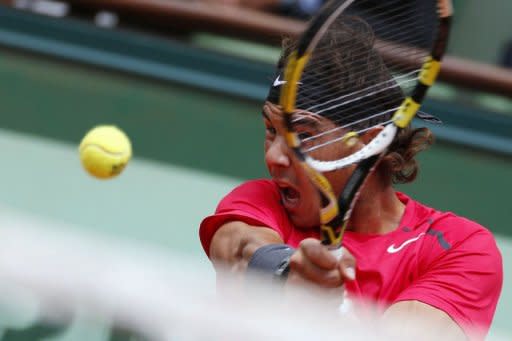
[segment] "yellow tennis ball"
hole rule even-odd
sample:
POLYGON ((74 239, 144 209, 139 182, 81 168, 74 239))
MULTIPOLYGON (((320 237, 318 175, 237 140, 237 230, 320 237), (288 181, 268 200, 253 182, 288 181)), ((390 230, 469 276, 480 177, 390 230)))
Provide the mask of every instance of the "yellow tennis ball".
POLYGON ((101 125, 94 128, 87 133, 82 140, 79 147, 79 152, 82 165, 89 174, 101 179, 105 179, 114 177, 121 173, 130 159, 132 154, 131 142, 125 133, 115 126, 111 125, 101 125))

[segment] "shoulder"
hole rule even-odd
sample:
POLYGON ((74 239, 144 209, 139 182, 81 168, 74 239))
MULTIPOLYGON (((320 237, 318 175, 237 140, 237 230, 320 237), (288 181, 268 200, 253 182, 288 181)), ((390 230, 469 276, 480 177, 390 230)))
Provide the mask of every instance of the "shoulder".
POLYGON ((434 236, 438 236, 442 235, 449 240, 452 246, 456 246, 462 243, 470 243, 476 241, 480 242, 485 241, 495 244, 495 240, 493 235, 489 229, 477 222, 468 218, 461 216, 449 211, 444 211, 433 208, 410 198, 402 193, 396 193, 401 200, 406 202, 406 211, 410 216, 408 219, 412 229, 422 230, 427 234, 434 236))
POLYGON ((503 265, 502 256, 494 236, 490 230, 477 222, 450 212, 446 212, 436 211, 428 221, 425 227, 425 238, 422 251, 424 264, 430 269, 435 268, 442 269, 447 272, 451 271, 461 274, 465 272, 481 273, 482 275, 487 274, 492 281, 501 281, 503 269, 503 265))
POLYGON ((453 248, 463 248, 469 250, 473 249, 480 250, 484 247, 489 251, 499 254, 495 238, 490 230, 477 222, 467 218, 455 214, 451 212, 438 212, 437 216, 433 219, 427 232, 428 233, 434 236, 444 235, 447 241, 449 241, 453 248))
POLYGON ((217 230, 224 224, 231 221, 240 221, 252 226, 263 226, 268 227, 278 232, 282 238, 289 233, 291 228, 285 211, 280 202, 280 195, 277 186, 270 180, 262 179, 246 181, 235 188, 224 197, 219 203, 214 214, 206 217, 202 220, 199 230, 200 238, 204 249, 208 253, 210 241, 217 230))
POLYGON ((488 266, 497 272, 501 272, 502 262, 502 257, 494 236, 489 229, 475 221, 448 211, 442 211, 434 209, 400 194, 401 198, 406 198, 410 217, 411 228, 425 236, 419 244, 418 257, 420 268, 431 269, 433 265, 445 266, 447 262, 453 265, 455 260, 465 268, 472 269, 488 266))
POLYGON ((270 198, 279 198, 279 193, 278 189, 276 185, 273 181, 266 179, 256 179, 254 180, 250 180, 243 183, 236 187, 222 199, 221 204, 223 201, 237 199, 247 200, 252 202, 257 201, 266 201, 270 198))
POLYGON ((274 214, 281 214, 284 209, 281 204, 281 197, 277 186, 273 181, 265 179, 258 179, 245 182, 235 188, 224 197, 219 203, 216 209, 216 214, 220 214, 237 211, 241 212, 252 213, 261 216, 261 215, 266 216, 274 214))

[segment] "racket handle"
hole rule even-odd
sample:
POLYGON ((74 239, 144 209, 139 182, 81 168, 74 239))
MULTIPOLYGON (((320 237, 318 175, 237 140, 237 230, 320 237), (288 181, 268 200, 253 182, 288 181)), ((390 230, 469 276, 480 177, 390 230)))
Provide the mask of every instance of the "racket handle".
POLYGON ((329 249, 330 253, 334 255, 338 260, 341 259, 344 253, 344 248, 340 246, 335 248, 329 249))
MULTIPOLYGON (((351 312, 352 310, 352 304, 351 300, 347 297, 347 293, 345 285, 343 285, 343 296, 341 304, 339 306, 338 310, 341 315, 345 315, 351 312)), ((341 247, 334 248, 329 250, 338 260, 341 259, 344 253, 344 248, 340 246, 341 247)))
MULTIPOLYGON (((330 253, 332 254, 339 260, 342 258, 345 252, 345 248, 344 248, 340 246, 340 247, 329 249, 330 253)), ((353 280, 355 276, 355 269, 353 268, 349 269, 346 270, 352 270, 352 275, 349 277, 353 280)))

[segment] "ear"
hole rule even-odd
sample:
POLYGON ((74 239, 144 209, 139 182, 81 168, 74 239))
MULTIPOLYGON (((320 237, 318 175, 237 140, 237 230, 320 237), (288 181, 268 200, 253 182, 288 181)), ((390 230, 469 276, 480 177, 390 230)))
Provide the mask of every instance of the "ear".
POLYGON ((364 143, 365 144, 367 144, 377 136, 384 128, 384 126, 374 126, 365 132, 361 135, 360 136, 360 141, 364 143))

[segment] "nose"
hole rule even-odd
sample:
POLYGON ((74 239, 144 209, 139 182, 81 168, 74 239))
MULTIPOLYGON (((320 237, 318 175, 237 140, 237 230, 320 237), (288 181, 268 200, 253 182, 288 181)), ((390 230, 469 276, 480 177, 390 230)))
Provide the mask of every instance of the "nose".
POLYGON ((290 165, 289 148, 288 148, 284 139, 282 136, 277 135, 272 142, 271 141, 269 146, 265 153, 265 159, 266 163, 269 168, 278 167, 289 167, 290 165))

